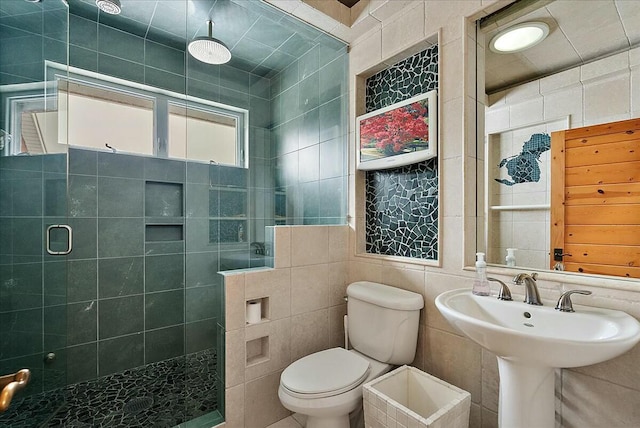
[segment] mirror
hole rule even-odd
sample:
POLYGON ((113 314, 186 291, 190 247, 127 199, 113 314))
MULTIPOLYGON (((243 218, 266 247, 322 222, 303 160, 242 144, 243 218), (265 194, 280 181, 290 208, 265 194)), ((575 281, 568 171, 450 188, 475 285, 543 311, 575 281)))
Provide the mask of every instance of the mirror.
POLYGON ((478 21, 478 41, 485 48, 479 51, 478 68, 478 83, 484 85, 486 95, 484 141, 479 141, 478 156, 485 160, 483 196, 484 222, 478 229, 478 251, 485 251, 489 264, 507 266, 507 256, 511 253, 509 265, 522 269, 546 270, 555 265, 556 269, 564 270, 563 262, 555 264, 551 252, 550 224, 551 192, 551 134, 557 131, 625 120, 640 117, 637 106, 640 99, 640 3, 633 1, 598 1, 580 2, 579 6, 572 0, 541 0, 536 2, 520 1, 478 21), (526 22, 541 22, 549 26, 549 34, 542 42, 528 49, 510 54, 496 53, 488 47, 494 36, 508 27, 526 22))

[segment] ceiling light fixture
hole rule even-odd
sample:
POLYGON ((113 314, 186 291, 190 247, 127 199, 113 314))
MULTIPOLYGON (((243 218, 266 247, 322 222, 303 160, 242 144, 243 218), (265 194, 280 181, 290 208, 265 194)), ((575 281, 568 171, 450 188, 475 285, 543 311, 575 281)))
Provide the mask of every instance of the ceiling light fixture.
POLYGON ((96 0, 96 4, 99 9, 109 14, 116 15, 121 14, 121 5, 120 0, 96 0))
POLYGON ((212 37, 213 25, 214 25, 212 20, 207 21, 208 27, 208 36, 196 37, 188 44, 188 50, 191 55, 198 60, 210 64, 223 64, 228 62, 231 58, 231 53, 225 44, 219 40, 212 37))
POLYGON ((512 53, 519 52, 532 47, 543 41, 549 33, 549 29, 548 25, 542 22, 527 22, 518 24, 501 31, 492 38, 489 46, 492 51, 498 53, 512 53))

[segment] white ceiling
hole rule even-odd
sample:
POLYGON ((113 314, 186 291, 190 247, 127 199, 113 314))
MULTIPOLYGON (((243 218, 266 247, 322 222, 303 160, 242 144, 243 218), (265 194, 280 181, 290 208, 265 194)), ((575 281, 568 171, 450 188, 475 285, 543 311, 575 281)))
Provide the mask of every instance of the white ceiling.
POLYGON ((640 0, 556 0, 551 2, 542 0, 537 3, 543 6, 516 19, 502 18, 493 23, 488 19, 487 27, 483 29, 486 39, 485 59, 486 81, 486 92, 490 94, 511 86, 579 65, 640 45, 640 0), (540 44, 522 52, 511 54, 498 54, 491 51, 488 47, 491 38, 501 30, 517 23, 535 20, 545 22, 550 28, 549 36, 540 44))

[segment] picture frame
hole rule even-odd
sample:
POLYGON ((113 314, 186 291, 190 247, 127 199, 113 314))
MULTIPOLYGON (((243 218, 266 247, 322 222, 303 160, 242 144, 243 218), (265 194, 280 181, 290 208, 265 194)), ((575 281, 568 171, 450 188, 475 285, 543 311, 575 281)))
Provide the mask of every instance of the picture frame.
POLYGON ((433 90, 358 117, 356 121, 356 140, 358 147, 357 168, 361 170, 374 170, 387 169, 417 163, 437 156, 438 135, 437 128, 438 115, 437 102, 437 90, 433 90))

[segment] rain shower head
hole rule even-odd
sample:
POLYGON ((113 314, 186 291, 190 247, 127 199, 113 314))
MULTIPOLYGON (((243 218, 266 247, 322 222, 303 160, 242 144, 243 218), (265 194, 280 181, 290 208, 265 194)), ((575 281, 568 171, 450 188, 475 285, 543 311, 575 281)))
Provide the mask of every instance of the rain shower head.
POLYGON ((208 22, 208 36, 196 37, 188 44, 188 50, 191 55, 198 60, 210 64, 223 64, 228 62, 231 58, 231 53, 224 43, 219 40, 212 37, 213 23, 210 19, 208 22))
POLYGON ((96 4, 99 9, 109 14, 116 15, 120 14, 121 10, 121 5, 120 0, 96 0, 96 4))

